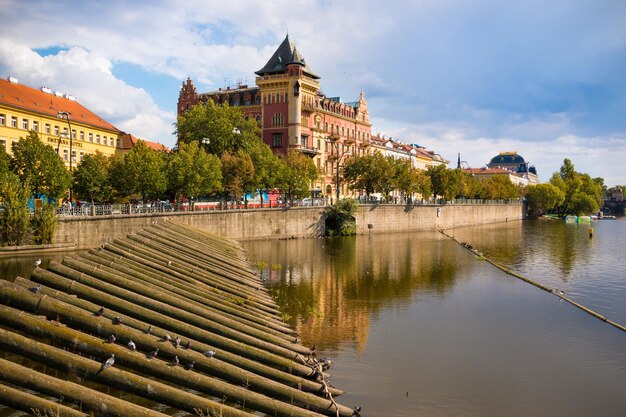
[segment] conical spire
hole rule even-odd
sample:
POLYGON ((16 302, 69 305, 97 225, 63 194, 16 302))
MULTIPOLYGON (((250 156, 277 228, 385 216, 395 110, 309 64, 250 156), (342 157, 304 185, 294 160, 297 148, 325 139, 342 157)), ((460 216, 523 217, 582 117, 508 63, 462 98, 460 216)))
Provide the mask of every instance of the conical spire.
POLYGON ((300 52, 296 49, 288 34, 285 38, 263 68, 254 73, 260 76, 267 74, 273 74, 285 72, 287 65, 296 63, 304 66, 304 72, 313 78, 319 79, 319 76, 315 75, 308 66, 300 52))

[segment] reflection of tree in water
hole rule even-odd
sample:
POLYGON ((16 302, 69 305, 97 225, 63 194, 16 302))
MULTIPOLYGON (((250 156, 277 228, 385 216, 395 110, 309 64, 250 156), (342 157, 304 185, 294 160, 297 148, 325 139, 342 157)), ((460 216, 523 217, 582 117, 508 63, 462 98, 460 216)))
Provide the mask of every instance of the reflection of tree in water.
POLYGON ((415 292, 444 293, 453 285, 456 273, 456 256, 458 248, 449 242, 433 238, 434 234, 393 234, 319 240, 304 240, 281 242, 250 243, 252 260, 261 259, 271 265, 278 262, 283 265, 279 282, 270 282, 273 293, 283 312, 297 328, 306 343, 316 343, 320 349, 335 349, 341 342, 354 342, 360 351, 365 347, 371 318, 375 318, 382 309, 391 306, 399 307, 410 304, 415 292))
POLYGON ((561 279, 567 281, 575 269, 577 261, 584 261, 590 254, 590 249, 587 225, 569 224, 559 221, 528 220, 521 222, 502 223, 486 226, 479 226, 454 230, 454 235, 461 241, 467 242, 490 258, 506 267, 521 273, 526 273, 533 277, 538 278, 555 269, 561 279))

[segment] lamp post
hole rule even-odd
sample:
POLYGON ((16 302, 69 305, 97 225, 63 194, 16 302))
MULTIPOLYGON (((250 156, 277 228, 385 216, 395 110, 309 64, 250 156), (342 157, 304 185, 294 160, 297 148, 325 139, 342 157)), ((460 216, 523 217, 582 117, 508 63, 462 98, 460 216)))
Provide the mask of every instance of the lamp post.
MULTIPOLYGON (((68 131, 70 144, 69 155, 70 164, 69 166, 70 174, 72 174, 72 170, 73 148, 73 139, 70 118, 71 113, 66 111, 58 111, 58 118, 65 118, 67 122, 68 126, 68 131)), ((70 204, 71 204, 73 197, 72 185, 73 181, 73 176, 70 184, 69 195, 70 204)))
POLYGON ((334 138, 336 139, 331 138, 331 142, 332 141, 336 151, 336 160, 337 158, 336 167, 336 201, 338 201, 340 196, 340 162, 343 157, 346 153, 346 151, 344 151, 340 156, 339 153, 339 138, 334 138))

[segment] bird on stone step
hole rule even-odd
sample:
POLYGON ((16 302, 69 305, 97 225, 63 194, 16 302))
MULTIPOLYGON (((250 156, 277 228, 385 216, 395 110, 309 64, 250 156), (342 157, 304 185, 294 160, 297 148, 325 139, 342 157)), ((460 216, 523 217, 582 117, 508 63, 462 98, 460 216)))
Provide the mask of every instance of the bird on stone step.
POLYGON ((333 361, 329 358, 327 358, 322 361, 322 369, 325 371, 329 369, 330 369, 332 362, 333 361))
POLYGON ((115 343, 116 339, 115 335, 113 334, 112 334, 106 339, 105 339, 104 343, 115 343))
POLYGON ((147 354, 146 356, 150 359, 156 358, 158 354, 159 350, 159 348, 155 348, 154 350, 148 353, 147 354))
POLYGON ((191 347, 191 340, 188 340, 184 347, 186 349, 190 349, 191 347))
POLYGON ((115 361, 115 354, 113 354, 104 362, 103 362, 100 369, 97 373, 99 373, 110 367, 114 365, 115 361))
POLYGON ((117 325, 121 324, 122 322, 122 318, 119 316, 117 316, 112 319, 112 324, 117 325))
POLYGON ((190 361, 192 362, 187 363, 184 367, 185 370, 193 370, 195 363, 195 361, 190 361))
POLYGON ((171 337, 170 335, 166 333, 161 339, 162 342, 171 341, 171 337))
POLYGON ((30 290, 30 291, 36 294, 40 292, 42 288, 42 285, 40 284, 36 286, 28 289, 30 290))
POLYGON ((174 366, 178 366, 179 364, 179 360, 178 356, 174 356, 174 360, 173 358, 171 365, 174 366))
POLYGON ((37 259, 34 263, 36 269, 40 267, 38 266, 40 266, 42 262, 41 259, 37 259))
POLYGON ((211 358, 215 356, 216 352, 212 350, 211 350, 204 352, 204 355, 209 358, 211 358))
POLYGON ((136 346, 134 342, 131 339, 128 343, 127 347, 133 351, 137 350, 136 349, 136 346))
POLYGON ((151 335, 152 330, 152 326, 150 325, 149 325, 145 332, 145 333, 149 335, 150 333, 151 335))
POLYGON ((361 406, 357 406, 353 408, 353 415, 360 417, 360 412, 362 411, 362 407, 361 406))
POLYGON ((103 315, 105 311, 104 307, 100 307, 100 309, 93 314, 98 317, 99 317, 103 315))
POLYGON ((174 346, 175 348, 179 348, 180 346, 181 341, 180 337, 177 336, 174 341, 174 346))

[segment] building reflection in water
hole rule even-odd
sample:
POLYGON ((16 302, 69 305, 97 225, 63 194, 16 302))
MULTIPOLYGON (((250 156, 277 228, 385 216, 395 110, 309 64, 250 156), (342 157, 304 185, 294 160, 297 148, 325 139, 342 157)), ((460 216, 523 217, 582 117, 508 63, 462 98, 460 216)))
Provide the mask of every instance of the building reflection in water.
POLYGON ((283 241, 247 242, 250 259, 267 265, 262 271, 285 317, 299 332, 304 343, 316 343, 318 348, 326 351, 339 349, 342 344, 354 344, 357 351, 363 351, 367 343, 370 323, 383 308, 408 308, 415 297, 424 292, 444 295, 454 282, 457 268, 454 252, 458 250, 457 245, 433 232, 414 234, 392 234, 326 239, 306 239, 283 241))

